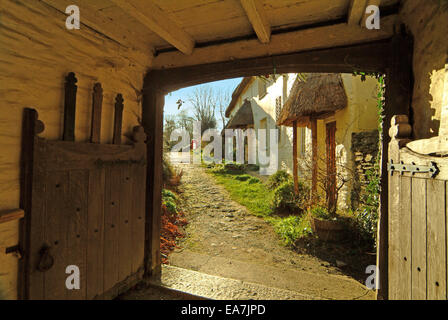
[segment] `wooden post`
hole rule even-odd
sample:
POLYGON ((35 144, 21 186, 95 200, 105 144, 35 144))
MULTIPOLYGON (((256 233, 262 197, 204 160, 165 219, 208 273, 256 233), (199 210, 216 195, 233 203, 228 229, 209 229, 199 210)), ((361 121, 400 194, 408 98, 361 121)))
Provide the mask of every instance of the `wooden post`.
POLYGON ((310 119, 311 124, 312 142, 312 191, 311 189, 312 200, 316 199, 317 190, 317 186, 318 164, 318 160, 317 139, 317 119, 313 118, 310 119))
POLYGON ((115 107, 113 137, 113 144, 121 144, 122 126, 122 118, 124 105, 123 104, 123 99, 122 94, 117 94, 116 99, 115 107))
MULTIPOLYGON (((39 166, 39 163, 35 161, 34 156, 35 148, 38 148, 37 143, 37 135, 43 132, 45 127, 42 121, 38 120, 38 114, 35 109, 25 108, 23 114, 22 137, 21 169, 20 180, 20 208, 25 211, 25 217, 20 222, 20 242, 19 246, 23 251, 24 256, 19 262, 19 277, 18 290, 20 299, 27 299, 31 296, 43 297, 43 293, 40 286, 31 286, 31 277, 35 281, 37 279, 43 283, 43 273, 32 272, 32 266, 36 264, 37 258, 30 254, 32 244, 39 243, 39 239, 31 239, 31 219, 35 228, 42 228, 42 221, 39 219, 35 219, 31 211, 32 205, 33 182, 39 182, 36 177, 41 178, 39 166)), ((43 188, 43 184, 39 183, 39 188, 43 188)))
POLYGON ((297 157, 298 157, 297 128, 297 120, 293 121, 293 170, 294 186, 294 190, 295 194, 298 194, 298 161, 297 157))
POLYGON ((103 98, 103 90, 100 83, 96 83, 94 86, 92 108, 92 117, 91 132, 91 136, 90 143, 100 143, 101 125, 102 104, 103 98))
POLYGON ((379 288, 377 291, 377 299, 388 299, 388 208, 389 196, 387 164, 388 158, 388 147, 390 140, 389 132, 392 116, 397 114, 404 115, 409 115, 412 97, 412 82, 413 84, 412 72, 413 38, 405 33, 402 26, 402 32, 394 36, 391 41, 388 55, 389 59, 385 82, 386 84, 385 105, 382 133, 381 183, 380 204, 380 210, 378 222, 377 257, 377 267, 379 270, 379 288))
POLYGON ((77 80, 74 73, 70 72, 66 77, 65 90, 64 116, 63 140, 68 141, 75 141, 75 116, 76 108, 77 80))
POLYGON ((146 217, 145 240, 145 276, 159 276, 161 271, 160 242, 161 216, 162 168, 163 144, 163 121, 164 93, 156 87, 158 80, 153 78, 150 72, 145 78, 143 91, 142 114, 142 124, 147 135, 147 170, 146 193, 146 217))
POLYGON ((336 122, 334 121, 326 124, 326 172, 327 177, 328 181, 327 189, 327 205, 334 213, 337 207, 336 199, 337 179, 336 156, 336 143, 335 139, 336 129, 336 122))

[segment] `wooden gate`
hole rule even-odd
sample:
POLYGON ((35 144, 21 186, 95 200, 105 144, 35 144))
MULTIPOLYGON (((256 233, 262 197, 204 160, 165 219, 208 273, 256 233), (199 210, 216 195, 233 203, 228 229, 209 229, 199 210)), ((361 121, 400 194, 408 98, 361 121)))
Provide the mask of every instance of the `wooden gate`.
MULTIPOLYGON (((144 265, 145 216, 146 160, 145 135, 141 126, 134 127, 131 145, 120 145, 122 101, 120 94, 117 98, 115 125, 114 144, 82 143, 71 141, 49 141, 38 136, 44 129, 43 123, 37 119, 37 112, 32 109, 25 109, 23 141, 22 205, 25 210, 25 221, 22 232, 21 246, 24 250, 22 296, 27 299, 86 299, 103 298, 115 296, 142 278, 144 265), (79 270, 80 287, 72 288, 76 281, 68 277, 75 274, 79 270)), ((68 107, 73 101, 73 94, 69 95, 72 99, 67 99, 67 89, 64 130, 64 140, 74 140, 74 112, 67 118, 68 107)), ((94 99, 94 108, 92 124, 92 140, 99 142, 99 121, 101 112, 95 112, 95 105, 101 107, 101 99, 94 99)))
POLYGON ((389 179, 389 292, 389 299, 447 299, 447 201, 448 159, 440 153, 446 154, 448 145, 446 137, 441 136, 430 139, 410 141, 411 127, 408 122, 407 116, 393 116, 390 131, 391 140, 389 147, 389 161, 388 165, 389 179))

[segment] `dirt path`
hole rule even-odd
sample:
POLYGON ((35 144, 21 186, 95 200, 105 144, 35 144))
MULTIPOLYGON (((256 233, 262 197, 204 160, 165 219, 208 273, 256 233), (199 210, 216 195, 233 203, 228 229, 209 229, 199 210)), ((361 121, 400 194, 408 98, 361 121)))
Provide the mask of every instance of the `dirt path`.
MULTIPOLYGON (((374 292, 366 289, 360 282, 342 274, 341 270, 327 262, 307 254, 300 254, 281 245, 279 238, 267 222, 248 213, 246 208, 231 200, 227 191, 221 186, 216 184, 211 176, 207 174, 203 168, 193 165, 181 165, 184 172, 181 189, 181 196, 186 217, 190 224, 185 229, 187 236, 180 243, 181 249, 176 249, 169 257, 170 265, 212 275, 294 292, 290 297, 280 296, 263 297, 275 299, 297 299, 297 295, 318 299, 374 299, 374 292)), ((256 299, 257 292, 248 292, 246 296, 240 294, 234 298, 256 299)), ((183 282, 188 281, 184 277, 183 282)))

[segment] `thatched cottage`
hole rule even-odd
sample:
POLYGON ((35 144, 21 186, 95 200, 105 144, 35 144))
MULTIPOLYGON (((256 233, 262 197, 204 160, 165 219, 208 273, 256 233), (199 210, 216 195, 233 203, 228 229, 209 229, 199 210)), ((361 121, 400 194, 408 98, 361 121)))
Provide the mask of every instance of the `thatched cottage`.
POLYGON ((378 128, 379 124, 378 93, 380 88, 377 79, 368 76, 363 82, 360 76, 356 76, 349 74, 306 74, 301 77, 297 77, 292 87, 291 92, 280 113, 277 125, 285 125, 293 128, 293 149, 292 156, 296 170, 293 170, 296 184, 299 175, 311 180, 312 193, 321 192, 324 184, 328 190, 328 200, 333 206, 338 199, 338 207, 345 209, 350 208, 351 193, 354 181, 354 177, 358 177, 356 160, 360 153, 363 159, 370 163, 372 167, 379 148, 378 140, 379 134, 378 128), (306 128, 305 152, 299 152, 300 147, 298 143, 300 128, 306 128), (374 145, 356 145, 359 136, 373 137, 374 145), (335 194, 340 187, 339 194, 335 194))
MULTIPOLYGON (((297 74, 281 74, 279 75, 274 75, 255 77, 245 77, 233 92, 231 101, 226 109, 225 115, 229 118, 225 128, 230 129, 255 129, 257 140, 259 134, 258 129, 266 129, 267 152, 270 153, 270 129, 278 129, 278 169, 282 169, 287 171, 292 174, 292 130, 285 126, 277 126, 276 122, 283 103, 288 96, 297 74)), ((245 141, 245 150, 247 153, 247 138, 245 141)))

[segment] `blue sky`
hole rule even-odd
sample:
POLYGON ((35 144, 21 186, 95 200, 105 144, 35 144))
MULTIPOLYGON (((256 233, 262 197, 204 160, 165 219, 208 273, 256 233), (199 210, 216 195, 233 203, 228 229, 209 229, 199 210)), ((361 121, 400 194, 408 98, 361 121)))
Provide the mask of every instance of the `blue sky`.
POLYGON ((165 97, 165 102, 164 115, 176 115, 179 111, 176 102, 180 99, 186 102, 182 105, 181 110, 184 109, 190 110, 191 106, 188 100, 189 96, 192 94, 196 87, 203 86, 208 86, 212 87, 214 91, 217 90, 221 90, 225 92, 229 92, 230 95, 241 81, 243 78, 234 78, 220 81, 212 82, 196 86, 189 87, 185 88, 172 92, 165 97))

